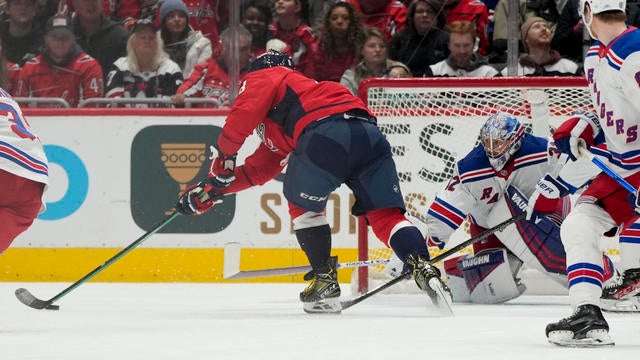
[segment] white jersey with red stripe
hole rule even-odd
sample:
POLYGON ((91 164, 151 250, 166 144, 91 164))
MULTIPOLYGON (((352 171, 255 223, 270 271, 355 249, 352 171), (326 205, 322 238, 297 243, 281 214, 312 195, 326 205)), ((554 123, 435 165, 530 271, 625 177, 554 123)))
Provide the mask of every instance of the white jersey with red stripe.
MULTIPOLYGON (((548 140, 525 133, 521 148, 503 170, 497 171, 492 168, 482 145, 477 146, 463 158, 456 163, 453 176, 445 188, 438 192, 433 202, 429 207, 425 221, 428 227, 428 233, 436 245, 442 246, 454 231, 460 227, 467 215, 471 216, 473 222, 482 227, 491 227, 487 223, 488 216, 499 199, 504 196, 506 188, 510 185, 515 186, 524 195, 528 197, 534 192, 537 181, 547 173, 557 173, 561 166, 559 161, 548 161, 548 140)), ((557 159, 555 155, 549 158, 557 159)))
POLYGON ((4 170, 18 176, 46 184, 48 183, 48 162, 40 140, 37 136, 31 129, 29 124, 24 117, 18 104, 4 90, 0 89, 0 169, 4 170))
POLYGON ((591 149, 594 154, 603 156, 609 159, 612 169, 622 176, 626 177, 640 171, 640 141, 639 137, 640 113, 640 60, 640 30, 634 27, 630 27, 606 46, 598 41, 592 45, 586 54, 584 64, 585 74, 592 97, 593 103, 607 142, 591 149))

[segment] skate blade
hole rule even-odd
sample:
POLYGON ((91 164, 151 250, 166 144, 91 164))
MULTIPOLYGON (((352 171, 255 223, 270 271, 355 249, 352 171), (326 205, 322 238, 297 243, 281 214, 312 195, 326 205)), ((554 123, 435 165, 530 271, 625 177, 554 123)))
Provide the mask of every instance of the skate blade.
POLYGON ((627 300, 619 300, 601 299, 600 304, 603 311, 615 313, 640 313, 640 297, 634 297, 627 300))
POLYGON ((444 316, 452 316, 454 315, 452 307, 452 300, 451 298, 444 289, 441 282, 438 278, 433 278, 429 280, 429 286, 435 291, 437 295, 437 299, 432 299, 434 303, 440 311, 444 316))
POLYGON ((549 333, 548 340, 552 344, 564 347, 597 347, 614 346, 615 344, 606 330, 600 329, 588 331, 584 339, 573 339, 574 334, 570 331, 554 331, 549 333))
POLYGON ((315 314, 340 314, 342 310, 342 307, 338 297, 333 298, 329 298, 314 302, 303 302, 303 309, 306 313, 315 314))

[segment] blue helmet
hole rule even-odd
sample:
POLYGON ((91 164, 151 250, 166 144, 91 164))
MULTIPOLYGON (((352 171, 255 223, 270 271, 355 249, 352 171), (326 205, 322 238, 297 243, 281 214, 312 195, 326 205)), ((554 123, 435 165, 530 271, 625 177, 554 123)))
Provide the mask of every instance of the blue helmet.
POLYGON ((248 72, 250 72, 273 67, 278 66, 284 66, 289 68, 294 69, 294 65, 293 61, 291 57, 285 53, 273 50, 269 50, 256 58, 249 63, 248 72))
POLYGON ((512 115, 504 113, 496 113, 488 118, 482 127, 480 133, 480 139, 491 164, 495 170, 501 170, 511 158, 521 147, 525 129, 518 119, 512 115))

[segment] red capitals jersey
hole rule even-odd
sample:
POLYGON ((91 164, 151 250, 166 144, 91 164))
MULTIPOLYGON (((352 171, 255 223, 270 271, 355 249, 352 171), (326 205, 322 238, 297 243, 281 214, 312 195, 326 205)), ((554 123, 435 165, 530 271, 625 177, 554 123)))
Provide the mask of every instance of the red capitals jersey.
POLYGON ((295 149, 298 138, 304 129, 311 123, 329 116, 355 109, 359 109, 370 113, 362 101, 353 95, 341 84, 334 82, 318 82, 298 72, 285 67, 278 66, 248 73, 243 79, 238 95, 230 111, 217 144, 220 151, 227 156, 238 152, 247 137, 256 131, 262 142, 254 154, 245 160, 245 164, 235 171, 236 179, 225 192, 236 192, 253 185, 262 184, 276 176, 287 163, 283 160, 295 149))
POLYGON ((465 21, 473 23, 476 25, 476 32, 479 40, 478 53, 486 56, 489 43, 487 31, 489 22, 489 16, 487 7, 481 0, 460 0, 458 3, 450 8, 446 8, 446 20, 448 24, 455 21, 465 21))
MULTIPOLYGON (((48 97, 61 98, 67 101, 71 107, 76 107, 81 100, 97 97, 103 97, 104 93, 103 84, 103 75, 100 64, 92 57, 82 51, 65 67, 54 66, 43 59, 43 55, 39 55, 24 64, 19 74, 17 87, 14 91, 16 97, 48 97)), ((56 107, 49 104, 43 104, 43 107, 56 107)))
POLYGON ((20 68, 18 64, 10 62, 7 62, 7 84, 5 90, 9 93, 13 95, 14 94, 17 87, 18 78, 20 70, 20 68))
POLYGON ((283 32, 278 23, 274 21, 269 28, 274 38, 280 39, 286 44, 290 51, 297 70, 308 76, 313 77, 315 73, 313 61, 318 51, 318 41, 310 26, 306 24, 301 24, 293 32, 283 32))
POLYGON ((227 73, 221 68, 216 59, 209 58, 206 62, 196 65, 189 78, 185 80, 183 84, 177 90, 177 94, 183 94, 187 97, 202 97, 211 98, 217 100, 220 106, 226 107, 230 107, 230 96, 229 77, 227 73))
POLYGON ((183 0, 189 12, 189 21, 193 29, 201 31, 203 35, 210 40, 214 56, 217 56, 219 49, 219 35, 218 28, 220 24, 224 25, 224 18, 220 17, 227 15, 228 11, 222 8, 226 8, 227 0, 183 0))
POLYGON ((390 40, 392 36, 400 32, 406 26, 407 8, 402 2, 395 0, 389 1, 383 10, 374 14, 364 14, 360 5, 359 0, 344 0, 354 5, 361 15, 363 22, 369 27, 375 27, 379 29, 384 33, 388 40, 390 40))

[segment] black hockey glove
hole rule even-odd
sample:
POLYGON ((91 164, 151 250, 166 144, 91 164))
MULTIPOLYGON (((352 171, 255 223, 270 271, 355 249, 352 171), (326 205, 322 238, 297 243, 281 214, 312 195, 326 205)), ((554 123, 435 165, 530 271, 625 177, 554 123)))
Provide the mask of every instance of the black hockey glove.
POLYGON ((207 211, 215 205, 216 203, 221 202, 221 196, 216 193, 209 178, 195 184, 188 186, 185 191, 180 197, 176 205, 176 210, 185 215, 199 215, 207 211))

